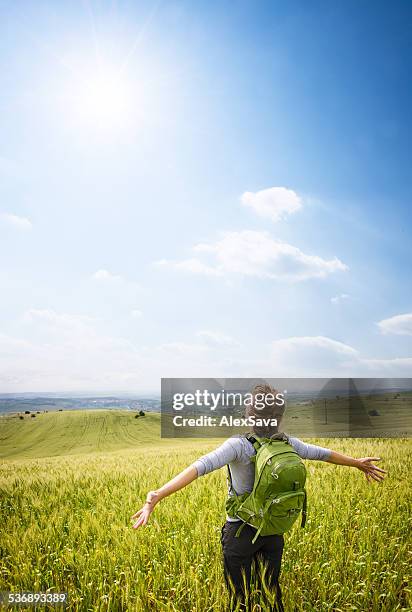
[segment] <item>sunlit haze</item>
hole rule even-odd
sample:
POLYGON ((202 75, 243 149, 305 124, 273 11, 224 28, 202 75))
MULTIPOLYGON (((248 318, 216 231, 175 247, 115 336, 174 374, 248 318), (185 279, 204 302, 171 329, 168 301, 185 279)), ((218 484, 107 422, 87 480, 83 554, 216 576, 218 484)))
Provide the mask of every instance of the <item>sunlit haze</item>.
POLYGON ((409 46, 410 3, 356 3, 250 3, 46 2, 3 3, 0 30, 1 147, 0 152, 0 290, 0 392, 44 391, 87 392, 159 390, 161 377, 341 376, 398 377, 412 375, 411 197, 410 153, 412 96, 410 87, 411 57, 409 46))

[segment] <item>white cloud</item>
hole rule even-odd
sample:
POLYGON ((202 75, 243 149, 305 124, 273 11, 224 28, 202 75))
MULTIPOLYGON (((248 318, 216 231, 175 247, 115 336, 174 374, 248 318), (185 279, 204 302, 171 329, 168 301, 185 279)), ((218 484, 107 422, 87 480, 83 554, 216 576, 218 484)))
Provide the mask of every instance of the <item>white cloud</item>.
POLYGON ((302 336, 300 337, 290 337, 286 339, 281 339, 273 342, 272 347, 284 354, 284 352, 297 349, 313 349, 332 352, 346 357, 349 356, 354 356, 358 352, 352 347, 344 343, 337 341, 325 336, 302 336))
POLYGON ((238 346, 238 343, 230 336, 219 332, 207 330, 200 330, 195 335, 206 343, 212 346, 238 346))
POLYGON ((281 376, 294 377, 298 376, 307 377, 406 377, 412 376, 412 358, 371 358, 363 357, 358 350, 349 345, 325 336, 292 337, 278 340, 272 343, 270 356, 271 370, 275 372, 274 376, 281 376))
POLYGON ((410 377, 412 373, 412 358, 372 359, 363 357, 357 349, 343 342, 324 336, 313 336, 291 337, 278 340, 260 346, 258 355, 247 347, 235 342, 217 345, 207 342, 208 338, 198 333, 196 337, 206 341, 198 342, 171 342, 149 351, 148 356, 165 377, 214 377, 218 371, 221 377, 318 377, 391 377, 410 377))
POLYGON ((105 330, 104 321, 83 315, 57 312, 50 309, 31 309, 25 313, 21 327, 24 338, 16 338, 0 333, 0 385, 2 389, 9 391, 108 390, 123 390, 136 388, 148 379, 148 372, 144 379, 140 374, 144 365, 142 355, 129 339, 108 335, 105 330))
POLYGON ((58 313, 52 309, 29 309, 24 314, 22 319, 26 322, 41 322, 50 325, 71 329, 75 327, 76 328, 96 322, 96 318, 83 315, 76 315, 64 313, 58 313))
POLYGON ((382 358, 368 359, 363 359, 362 362, 369 371, 368 375, 370 376, 372 371, 374 377, 378 377, 383 375, 396 378, 401 377, 412 377, 412 357, 404 357, 402 358, 396 358, 386 359, 382 358))
POLYGON ((23 338, 14 338, 0 333, 0 387, 3 392, 40 391, 67 391, 102 392, 155 390, 160 388, 160 377, 211 377, 216 371, 225 376, 235 376, 238 372, 232 365, 231 351, 237 355, 237 349, 229 337, 217 332, 204 332, 192 340, 179 339, 159 346, 137 346, 126 338, 108 334, 106 321, 82 315, 55 311, 51 309, 31 309, 25 313, 20 327, 23 338), (218 352, 213 340, 220 343, 218 352))
POLYGON ((30 220, 26 217, 24 217, 9 213, 2 213, 1 218, 5 224, 18 230, 23 231, 27 231, 32 229, 32 224, 30 220))
POLYGON ((274 187, 255 192, 245 192, 241 197, 241 201, 243 205, 252 208, 259 216, 268 218, 275 222, 289 215, 298 211, 302 208, 302 203, 301 199, 295 191, 282 187, 274 187))
POLYGON ((217 331, 201 330, 191 342, 184 339, 165 343, 160 346, 138 347, 126 338, 108 334, 106 321, 83 315, 59 312, 49 309, 34 309, 27 311, 20 327, 23 337, 14 337, 0 333, 0 387, 4 392, 35 391, 126 391, 159 389, 160 377, 224 377, 254 376, 259 377, 410 377, 412 373, 412 357, 388 359, 363 357, 358 350, 343 342, 324 336, 307 336, 286 338, 254 347, 242 346, 230 337, 217 331))
POLYGON ((112 304, 117 303, 123 308, 126 307, 131 316, 138 317, 138 310, 134 305, 140 302, 142 295, 147 293, 147 289, 134 280, 113 272, 107 269, 102 268, 92 274, 91 278, 94 282, 96 290, 104 301, 109 300, 112 304))
POLYGON ((408 313, 404 314, 398 315, 380 321, 377 324, 383 334, 408 335, 412 335, 412 313, 408 313))
POLYGON ((133 309, 131 312, 131 316, 134 318, 141 318, 143 316, 143 312, 141 310, 137 309, 133 309))
POLYGON ((332 304, 339 304, 346 301, 350 299, 350 297, 348 294, 342 293, 331 298, 331 300, 330 300, 332 304))
POLYGON ((33 340, 50 343, 64 341, 71 345, 79 340, 81 344, 87 341, 91 334, 95 334, 95 326, 99 323, 99 319, 83 315, 64 313, 59 313, 51 309, 29 309, 23 314, 22 321, 33 340))
POLYGON ((347 367, 358 360, 358 352, 351 346, 336 340, 323 336, 305 336, 301 337, 291 337, 274 341, 271 345, 271 359, 277 372, 279 368, 283 375, 292 376, 301 376, 309 375, 320 376, 327 375, 338 368, 347 367))
POLYGON ((116 275, 105 269, 100 269, 93 274, 93 278, 96 280, 106 282, 121 281, 122 277, 118 275, 116 275))
POLYGON ((173 359, 177 358, 186 357, 190 361, 193 359, 198 359, 209 352, 209 347, 204 343, 199 342, 199 343, 177 341, 173 342, 165 343, 159 346, 156 350, 161 353, 164 353, 173 355, 173 359))
POLYGON ((155 261, 155 265, 162 267, 172 267, 178 270, 190 273, 211 276, 221 276, 218 270, 201 262, 201 261, 195 258, 191 258, 186 260, 178 261, 174 261, 163 259, 156 262, 155 261))
POLYGON ((239 369, 241 346, 229 337, 217 332, 201 332, 196 334, 198 340, 169 342, 149 349, 145 355, 145 359, 151 363, 160 376, 164 377, 191 378, 214 378, 217 372, 224 377, 235 377, 247 373, 246 368, 243 372, 239 369))
POLYGON ((30 347, 30 343, 25 340, 26 339, 15 338, 2 333, 0 333, 0 347, 3 355, 6 354, 12 354, 16 350, 20 349, 25 350, 30 347))
POLYGON ((205 262, 198 258, 193 258, 180 261, 174 261, 160 260, 159 265, 169 266, 179 270, 183 269, 192 273, 223 277, 236 275, 292 281, 300 281, 312 278, 323 278, 334 272, 348 270, 347 266, 336 257, 326 260, 316 255, 305 254, 298 248, 279 240, 273 240, 267 232, 244 230, 244 231, 224 233, 221 239, 214 243, 204 243, 196 245, 193 250, 207 258, 205 262))
POLYGON ((156 349, 162 352, 171 352, 180 357, 184 356, 188 358, 187 366, 192 359, 202 359, 202 364, 207 359, 209 365, 213 365, 218 359, 215 352, 218 347, 222 352, 239 347, 241 345, 230 336, 221 332, 206 330, 199 330, 195 335, 198 340, 193 342, 179 341, 171 342, 163 344, 156 349))

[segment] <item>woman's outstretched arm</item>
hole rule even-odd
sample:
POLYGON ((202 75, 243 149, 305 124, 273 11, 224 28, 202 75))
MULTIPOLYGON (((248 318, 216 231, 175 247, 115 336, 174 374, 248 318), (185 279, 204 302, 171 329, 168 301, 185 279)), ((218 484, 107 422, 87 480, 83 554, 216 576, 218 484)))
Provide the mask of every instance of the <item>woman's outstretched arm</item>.
POLYGON ((135 522, 132 527, 136 529, 147 524, 149 518, 155 506, 160 500, 185 487, 198 477, 198 473, 195 467, 191 465, 185 469, 171 480, 158 489, 150 492, 147 495, 146 501, 142 508, 139 510, 131 517, 135 522))
POLYGON ((299 456, 305 459, 319 460, 338 465, 355 467, 364 472, 366 478, 369 484, 373 480, 379 482, 383 480, 386 471, 373 464, 374 461, 380 461, 380 458, 375 457, 355 458, 339 453, 330 449, 311 444, 306 443, 297 438, 291 437, 290 441, 299 456))
POLYGON ((329 457, 325 460, 329 463, 345 466, 355 467, 364 472, 366 478, 369 484, 373 480, 380 482, 385 478, 386 471, 373 464, 373 462, 380 461, 380 458, 374 457, 366 457, 357 459, 337 452, 332 450, 329 457))
POLYGON ((149 518, 156 504, 165 497, 181 489, 189 484, 198 477, 222 467, 230 462, 239 458, 239 454, 242 442, 240 438, 235 436, 225 441, 215 450, 201 457, 193 464, 188 467, 159 489, 148 493, 145 505, 131 517, 134 522, 133 527, 136 529, 147 524, 149 518))

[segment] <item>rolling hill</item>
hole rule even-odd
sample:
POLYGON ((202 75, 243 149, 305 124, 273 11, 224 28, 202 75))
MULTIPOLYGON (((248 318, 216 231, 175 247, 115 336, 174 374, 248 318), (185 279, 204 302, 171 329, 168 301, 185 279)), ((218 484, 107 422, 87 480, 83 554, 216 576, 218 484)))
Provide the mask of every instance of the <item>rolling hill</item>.
POLYGON ((121 410, 71 410, 36 414, 35 419, 28 415, 21 419, 16 415, 7 415, 0 417, 0 458, 28 458, 91 453, 101 451, 105 452, 137 447, 159 443, 160 431, 160 413, 148 413, 143 417, 135 418, 135 413, 121 410))

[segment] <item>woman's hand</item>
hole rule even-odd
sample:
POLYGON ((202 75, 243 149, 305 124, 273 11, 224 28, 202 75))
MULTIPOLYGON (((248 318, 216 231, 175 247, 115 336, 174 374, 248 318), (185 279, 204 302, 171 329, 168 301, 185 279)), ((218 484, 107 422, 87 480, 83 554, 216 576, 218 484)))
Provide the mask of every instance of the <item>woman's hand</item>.
POLYGON ((356 459, 356 467, 362 471, 363 471, 369 484, 374 480, 380 482, 385 478, 386 471, 371 463, 375 461, 380 461, 380 458, 372 457, 368 457, 364 458, 356 459))
POLYGON ((134 529, 137 529, 142 526, 146 525, 150 516, 153 511, 155 504, 159 501, 158 497, 158 493, 155 491, 150 491, 147 496, 146 501, 142 508, 135 513, 131 518, 132 520, 137 519, 133 526, 134 529))
POLYGON ((181 489, 189 484, 198 477, 197 469, 192 465, 183 470, 183 471, 167 483, 155 491, 150 491, 147 495, 146 502, 143 507, 134 514, 131 518, 132 520, 137 519, 133 526, 134 530, 146 525, 155 505, 162 499, 181 489))

